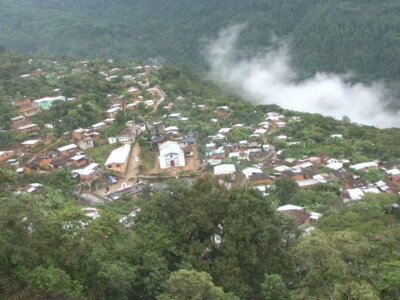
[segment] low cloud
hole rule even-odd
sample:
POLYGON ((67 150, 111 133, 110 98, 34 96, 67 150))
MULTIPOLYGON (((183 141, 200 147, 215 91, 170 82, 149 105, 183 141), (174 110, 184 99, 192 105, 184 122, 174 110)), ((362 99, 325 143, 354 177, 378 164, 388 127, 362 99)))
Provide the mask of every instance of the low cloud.
POLYGON ((300 82, 296 80, 298 76, 297 72, 290 64, 290 58, 288 46, 282 45, 264 54, 260 54, 252 58, 241 58, 237 49, 237 40, 244 26, 234 26, 220 32, 217 39, 209 42, 204 53, 210 68, 209 76, 245 100, 257 104, 276 104, 284 108, 305 112, 318 113, 340 119, 346 115, 354 122, 375 126, 380 128, 399 127, 399 112, 391 113, 385 109, 389 102, 388 92, 381 83, 376 83, 369 86, 361 83, 354 84, 347 82, 348 75, 342 75, 323 73, 317 73, 314 77, 300 82))

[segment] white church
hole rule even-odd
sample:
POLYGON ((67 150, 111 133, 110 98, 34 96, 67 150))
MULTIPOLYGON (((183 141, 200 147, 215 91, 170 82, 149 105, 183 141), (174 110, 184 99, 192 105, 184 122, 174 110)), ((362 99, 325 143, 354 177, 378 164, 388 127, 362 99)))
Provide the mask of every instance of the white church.
POLYGON ((166 169, 172 167, 181 167, 185 166, 185 156, 183 150, 182 150, 177 142, 169 141, 168 141, 159 145, 159 149, 160 153, 159 157, 160 168, 162 169, 166 169))

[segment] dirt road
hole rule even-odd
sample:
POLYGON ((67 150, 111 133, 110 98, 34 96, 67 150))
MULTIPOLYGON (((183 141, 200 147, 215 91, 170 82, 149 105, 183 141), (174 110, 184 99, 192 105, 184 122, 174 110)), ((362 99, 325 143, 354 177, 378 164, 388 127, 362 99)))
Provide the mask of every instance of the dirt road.
POLYGON ((140 153, 140 147, 138 142, 136 142, 135 145, 130 154, 128 165, 127 169, 124 175, 124 181, 127 182, 131 181, 135 181, 139 172, 139 168, 138 167, 140 163, 141 162, 136 162, 136 158, 139 157, 140 153))
POLYGON ((158 99, 156 99, 155 104, 152 111, 148 114, 153 113, 157 110, 157 109, 160 104, 165 100, 165 95, 163 91, 157 86, 154 88, 157 89, 158 99))

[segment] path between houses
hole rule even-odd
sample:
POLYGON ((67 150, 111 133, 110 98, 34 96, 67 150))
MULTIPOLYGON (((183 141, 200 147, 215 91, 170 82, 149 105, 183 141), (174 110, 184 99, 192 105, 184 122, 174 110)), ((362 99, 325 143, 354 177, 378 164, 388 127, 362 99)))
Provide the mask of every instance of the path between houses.
POLYGON ((81 200, 88 201, 92 204, 90 205, 101 204, 106 203, 110 201, 103 197, 90 192, 86 192, 79 195, 79 197, 81 200))
POLYGON ((136 158, 139 157, 140 153, 140 147, 138 142, 136 142, 131 152, 130 153, 127 169, 124 175, 124 180, 125 182, 134 181, 136 180, 138 173, 139 175, 139 170, 138 165, 139 167, 140 162, 136 162, 136 158))
POLYGON ((156 105, 155 103, 153 110, 149 113, 154 113, 157 109, 160 104, 164 101, 165 97, 163 92, 160 88, 156 88, 158 92, 158 95, 160 95, 160 97, 157 101, 156 99, 156 105))

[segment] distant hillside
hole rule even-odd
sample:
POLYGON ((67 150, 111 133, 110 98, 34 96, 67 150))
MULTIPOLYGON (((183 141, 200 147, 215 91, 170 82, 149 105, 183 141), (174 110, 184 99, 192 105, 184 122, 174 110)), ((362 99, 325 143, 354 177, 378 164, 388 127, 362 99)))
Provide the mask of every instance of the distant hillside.
POLYGON ((202 40, 215 37, 219 30, 231 24, 246 22, 248 26, 243 35, 241 43, 250 53, 263 50, 268 47, 271 36, 290 37, 292 42, 295 61, 304 71, 305 76, 316 71, 324 71, 343 72, 347 70, 357 70, 360 79, 367 80, 380 78, 394 80, 400 79, 400 2, 396 0, 255 0, 245 1, 233 0, 227 1, 205 0, 200 1, 186 0, 167 1, 163 0, 71 0, 67 1, 51 0, 2 0, 0 4, 0 43, 7 48, 30 53, 37 53, 41 51, 58 52, 92 57, 151 58, 161 57, 174 64, 185 63, 200 66, 204 64, 201 54, 202 40))

